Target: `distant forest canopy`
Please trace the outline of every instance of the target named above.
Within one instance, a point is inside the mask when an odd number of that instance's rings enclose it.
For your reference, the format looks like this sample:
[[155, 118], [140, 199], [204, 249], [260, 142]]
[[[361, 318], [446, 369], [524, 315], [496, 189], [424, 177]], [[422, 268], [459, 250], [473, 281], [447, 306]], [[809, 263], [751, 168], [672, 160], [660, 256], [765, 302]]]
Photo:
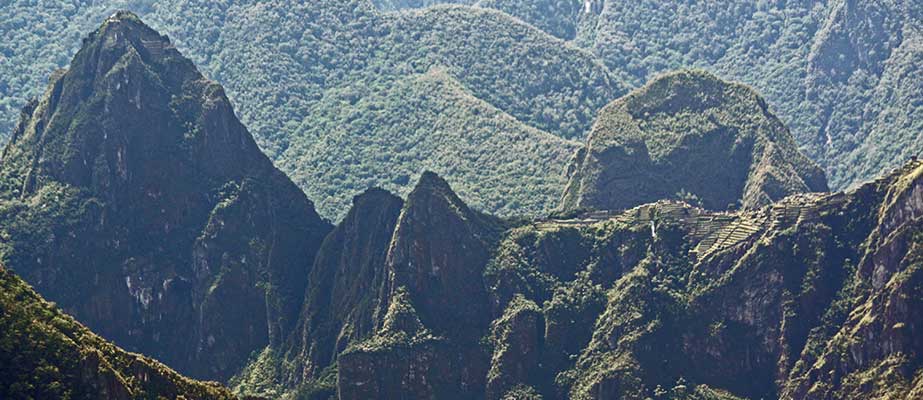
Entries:
[[137, 12], [151, 26], [170, 37], [209, 76], [225, 86], [240, 115], [266, 153], [314, 199], [323, 215], [337, 220], [344, 215], [351, 196], [372, 185], [405, 195], [421, 170], [432, 169], [449, 179], [474, 207], [504, 215], [541, 214], [556, 208], [565, 181], [560, 172], [602, 106], [665, 72], [688, 67], [706, 69], [725, 79], [752, 85], [791, 130], [800, 149], [826, 169], [832, 190], [847, 188], [899, 164], [923, 148], [923, 88], [922, 3], [913, 1], [853, 2], [842, 0], [786, 2], [712, 0], [691, 3], [609, 0], [478, 0], [448, 1], [414, 0], [229, 1], [179, 0], [120, 0], [41, 3], [16, 0], [0, 9], [0, 131], [7, 136], [27, 99], [38, 95], [50, 73], [66, 64], [85, 33], [114, 10], [126, 8]]

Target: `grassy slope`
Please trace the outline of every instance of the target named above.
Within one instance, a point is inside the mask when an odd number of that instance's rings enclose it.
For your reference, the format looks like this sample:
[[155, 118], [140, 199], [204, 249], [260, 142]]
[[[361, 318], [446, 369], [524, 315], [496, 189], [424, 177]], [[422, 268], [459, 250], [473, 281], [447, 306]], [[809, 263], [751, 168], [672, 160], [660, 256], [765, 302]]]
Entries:
[[154, 360], [140, 355], [129, 353], [100, 338], [71, 317], [63, 313], [52, 303], [46, 302], [28, 285], [10, 271], [0, 267], [0, 359], [0, 396], [6, 399], [53, 398], [91, 399], [96, 398], [174, 398], [178, 396], [200, 399], [234, 399], [228, 390], [215, 383], [199, 382], [185, 378]]

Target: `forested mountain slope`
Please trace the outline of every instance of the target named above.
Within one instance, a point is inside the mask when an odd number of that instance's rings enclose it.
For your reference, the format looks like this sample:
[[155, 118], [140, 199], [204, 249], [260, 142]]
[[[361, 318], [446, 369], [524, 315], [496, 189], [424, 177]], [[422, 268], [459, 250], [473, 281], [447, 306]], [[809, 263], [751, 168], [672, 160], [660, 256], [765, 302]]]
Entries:
[[873, 399], [914, 398], [923, 394], [919, 309], [923, 304], [923, 226], [923, 163], [915, 162], [849, 193], [794, 195], [772, 205], [744, 212], [712, 213], [677, 202], [662, 201], [619, 212], [596, 212], [511, 226], [470, 211], [440, 178], [426, 173], [405, 202], [378, 189], [357, 197], [346, 221], [326, 240], [312, 272], [312, 281], [299, 325], [284, 346], [270, 347], [235, 381], [243, 393], [350, 399], [407, 397], [411, 398], [738, 399], [792, 398], [805, 399]]
[[[0, 106], [5, 133], [12, 127], [18, 110], [52, 69], [64, 65], [77, 37], [110, 11], [124, 6], [138, 11], [156, 28], [174, 38], [181, 49], [226, 87], [263, 149], [318, 202], [323, 215], [342, 217], [352, 195], [373, 184], [406, 194], [415, 175], [406, 180], [399, 166], [433, 169], [466, 185], [458, 187], [476, 206], [504, 214], [533, 213], [550, 209], [553, 199], [540, 190], [533, 196], [525, 188], [512, 191], [516, 205], [485, 197], [499, 188], [484, 176], [455, 171], [449, 164], [473, 166], [475, 161], [422, 151], [402, 160], [368, 160], [373, 171], [361, 177], [337, 165], [312, 166], [326, 157], [324, 139], [334, 115], [354, 119], [384, 116], [374, 136], [402, 137], [409, 128], [426, 131], [434, 117], [430, 109], [416, 113], [364, 109], [361, 100], [387, 96], [394, 84], [439, 66], [469, 93], [524, 125], [564, 138], [585, 136], [597, 109], [624, 93], [622, 81], [637, 87], [665, 72], [688, 67], [705, 68], [722, 78], [751, 85], [764, 95], [772, 111], [790, 128], [800, 149], [826, 169], [832, 188], [841, 189], [859, 183], [923, 150], [919, 122], [923, 99], [921, 71], [923, 4], [910, 0], [859, 2], [844, 0], [769, 2], [722, 0], [688, 3], [610, 0], [563, 0], [528, 2], [513, 0], [447, 1], [322, 1], [303, 3], [286, 0], [217, 2], [197, 0], [108, 0], [37, 8], [32, 2], [15, 1], [0, 11], [0, 33], [7, 39], [0, 52]], [[465, 114], [453, 122], [452, 137], [482, 136], [484, 131], [463, 128], [484, 125], [483, 118]], [[375, 141], [351, 144], [347, 151], [366, 152], [402, 150]], [[499, 160], [488, 167], [510, 171], [504, 184], [526, 172]], [[365, 134], [363, 125], [351, 124], [349, 137]], [[427, 135], [426, 143], [441, 147], [440, 135]], [[523, 21], [549, 33], [543, 36], [524, 27]], [[533, 160], [549, 159], [547, 154], [526, 153]], [[441, 3], [456, 3], [477, 8], [446, 7]], [[491, 9], [514, 16], [509, 19]]]
[[[766, 97], [773, 111], [790, 127], [801, 149], [825, 168], [835, 189], [857, 184], [923, 151], [920, 122], [923, 111], [923, 3], [911, 0], [859, 1], [845, 0], [762, 2], [731, 0], [685, 2], [613, 0], [551, 0], [528, 2], [495, 0], [467, 3], [506, 11], [594, 53], [615, 73], [625, 77], [634, 86], [640, 86], [664, 72], [691, 67], [708, 69], [723, 78], [750, 84]], [[384, 9], [424, 6], [435, 2], [380, 2], [376, 3]], [[575, 26], [573, 36], [559, 36], [561, 26]], [[532, 10], [545, 10], [538, 19], [529, 17]]]
[[215, 383], [198, 382], [183, 377], [158, 362], [144, 356], [126, 352], [96, 335], [33, 291], [31, 287], [8, 270], [0, 266], [0, 397], [10, 400], [27, 399], [107, 399], [118, 400], [162, 398], [235, 399], [229, 390]]
[[865, 180], [921, 151], [919, 116], [923, 109], [923, 81], [919, 72], [923, 67], [923, 3], [916, 1], [855, 1], [845, 0], [777, 2], [747, 2], [726, 0], [673, 4], [666, 8], [657, 2], [639, 2], [615, 0], [596, 0], [598, 12], [590, 16], [577, 40], [581, 46], [590, 49], [614, 70], [625, 70], [639, 85], [656, 74], [683, 66], [705, 67], [722, 76], [752, 85], [767, 97], [769, 104], [791, 128], [803, 150], [827, 169], [833, 187], [840, 188]]
[[237, 119], [221, 86], [203, 77], [189, 60], [183, 57], [167, 38], [158, 34], [129, 12], [114, 15], [87, 37], [67, 71], [54, 75], [41, 101], [27, 104], [0, 162], [0, 256], [4, 264], [35, 286], [38, 291], [108, 339], [128, 349], [154, 356], [189, 375], [224, 380], [241, 367], [251, 352], [281, 339], [283, 333], [293, 328], [306, 285], [305, 276], [320, 242], [332, 227], [319, 217], [304, 193], [271, 163]]
[[708, 73], [699, 71], [681, 71], [662, 76], [602, 109], [584, 148], [577, 154], [568, 169], [569, 181], [563, 196], [562, 210], [592, 209], [619, 210], [663, 199], [682, 199], [711, 210], [756, 209], [795, 193], [827, 191], [824, 172], [798, 150], [789, 131], [769, 110], [765, 100], [748, 87], [723, 81]]
[[[573, 145], [565, 139], [582, 137], [599, 108], [626, 91], [620, 80], [589, 54], [502, 13], [483, 9], [446, 7], [407, 13], [382, 13], [367, 1], [325, 1], [217, 2], [193, 0], [157, 0], [138, 8], [148, 23], [175, 39], [177, 46], [225, 86], [262, 148], [316, 201], [323, 216], [339, 218], [345, 213], [350, 197], [370, 186], [379, 186], [405, 194], [422, 169], [432, 169], [461, 184], [458, 189], [477, 207], [506, 215], [539, 213], [553, 209], [565, 179], [560, 176]], [[16, 107], [30, 90], [18, 83], [9, 89], [17, 93]], [[537, 176], [550, 177], [545, 181], [523, 186], [520, 182]], [[433, 70], [437, 72], [446, 89], [433, 86]], [[93, 14], [97, 6], [82, 6], [75, 13]], [[17, 64], [29, 59], [13, 51]], [[29, 29], [24, 25], [17, 25], [11, 33]], [[20, 14], [30, 9], [21, 5]]]

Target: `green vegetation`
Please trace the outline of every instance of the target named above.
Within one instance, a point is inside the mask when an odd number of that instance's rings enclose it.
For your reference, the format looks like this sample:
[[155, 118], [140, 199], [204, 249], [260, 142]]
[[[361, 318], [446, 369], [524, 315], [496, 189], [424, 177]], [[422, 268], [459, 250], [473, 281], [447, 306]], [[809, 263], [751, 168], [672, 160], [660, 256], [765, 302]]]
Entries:
[[185, 378], [158, 362], [140, 355], [129, 353], [104, 340], [61, 311], [52, 303], [47, 302], [10, 271], [0, 267], [0, 397], [11, 400], [26, 399], [150, 399], [161, 398], [234, 399], [230, 392], [216, 383], [204, 383]]
[[[657, 2], [610, 3], [483, 1], [473, 4], [384, 13], [365, 0], [203, 2], [196, 0], [152, 0], [129, 4], [174, 37], [207, 71], [225, 82], [258, 136], [255, 140], [237, 119], [222, 87], [206, 79], [163, 37], [126, 12], [114, 15], [84, 41], [68, 70], [55, 73], [42, 98], [25, 106], [0, 165], [0, 259], [103, 335], [198, 375], [231, 380], [237, 391], [286, 398], [629, 398], [661, 400], [763, 398], [912, 398], [921, 392], [923, 301], [923, 168], [917, 163], [849, 193], [787, 195], [826, 188], [823, 173], [798, 151], [796, 140], [753, 89], [698, 71], [670, 72], [602, 108], [623, 90], [619, 73], [637, 85], [662, 70], [690, 64], [712, 69], [754, 67], [745, 76], [771, 79], [778, 68], [795, 101], [807, 111], [835, 103], [818, 133], [854, 132], [849, 141], [808, 149], [829, 163], [867, 142], [856, 177], [876, 169], [877, 148], [851, 118], [860, 112], [909, 122], [916, 106], [914, 29], [898, 38], [878, 34], [914, 26], [918, 9], [833, 2], [827, 8], [793, 5], [790, 24], [781, 5], [708, 2], [655, 11], [645, 27], [637, 17]], [[229, 396], [222, 388], [183, 379], [155, 362], [117, 350], [60, 313], [4, 270], [0, 270], [0, 358], [0, 388], [14, 398]], [[568, 178], [564, 209], [547, 220], [499, 219], [478, 208], [507, 216], [548, 212]], [[95, 4], [74, 3], [74, 7], [48, 9], [66, 19], [99, 11]], [[898, 112], [860, 105], [870, 92], [898, 103]], [[334, 231], [295, 184], [317, 199], [327, 216], [346, 216]], [[564, 178], [558, 172], [586, 131], [591, 133]], [[757, 31], [770, 35], [742, 49], [734, 40]], [[502, 9], [572, 42], [564, 42], [489, 7]], [[298, 181], [289, 181], [258, 149], [257, 142]], [[381, 9], [403, 9], [427, 2], [380, 2]], [[406, 202], [380, 188], [346, 201], [366, 186], [380, 186], [407, 197]], [[875, 79], [909, 87], [882, 93]], [[28, 30], [14, 16], [11, 31]]]
[[[226, 86], [243, 122], [252, 130], [263, 150], [317, 202], [322, 215], [338, 219], [345, 214], [349, 198], [368, 187], [379, 186], [404, 195], [423, 169], [435, 170], [457, 185], [460, 193], [477, 208], [505, 215], [539, 214], [554, 209], [564, 182], [559, 175], [574, 145], [565, 139], [582, 137], [602, 106], [625, 91], [619, 81], [592, 56], [501, 13], [482, 9], [442, 7], [418, 13], [383, 13], [361, 1], [282, 2], [271, 5], [242, 2], [231, 6], [223, 2], [161, 0], [147, 2], [138, 10], [147, 22], [167, 35], [205, 71]], [[26, 96], [37, 94], [33, 81], [17, 83], [11, 107], [20, 108]], [[50, 10], [42, 18], [81, 21]], [[101, 8], [77, 7], [74, 13], [88, 15]], [[15, 117], [15, 110], [8, 110], [7, 121]], [[88, 30], [92, 24], [86, 22], [77, 29]], [[66, 42], [51, 32], [56, 44]], [[25, 4], [16, 9], [25, 14]], [[280, 29], [292, 35], [278, 35]]]
[[[543, 141], [541, 132], [568, 139], [584, 137], [598, 109], [624, 92], [622, 82], [638, 87], [661, 74], [681, 68], [704, 68], [723, 78], [748, 83], [765, 96], [772, 110], [790, 127], [798, 147], [825, 169], [835, 190], [857, 184], [923, 150], [918, 138], [921, 104], [919, 33], [923, 6], [882, 4], [709, 1], [665, 7], [658, 1], [634, 2], [555, 0], [385, 1], [254, 2], [249, 0], [231, 3], [195, 0], [109, 0], [105, 2], [76, 2], [37, 9], [31, 2], [17, 1], [0, 11], [5, 42], [26, 44], [0, 50], [0, 130], [10, 132], [18, 112], [54, 69], [65, 65], [80, 36], [106, 14], [123, 6], [139, 12], [153, 26], [170, 35], [191, 59], [227, 87], [243, 119], [262, 147], [319, 205], [322, 214], [337, 220], [345, 214], [350, 196], [376, 185], [403, 195], [422, 169], [435, 170], [457, 185], [459, 192], [477, 208], [505, 215], [538, 214], [552, 210], [563, 183], [550, 181], [532, 188], [517, 181], [538, 175], [555, 177], [561, 160], [526, 144]], [[441, 69], [467, 96], [441, 96], [438, 88], [410, 83], [433, 69]], [[498, 132], [512, 132], [503, 140], [484, 141], [485, 136]], [[535, 26], [549, 36], [505, 16], [504, 12]], [[509, 115], [500, 123], [491, 118], [496, 112]], [[541, 166], [530, 172], [520, 164]], [[438, 5], [451, 2], [474, 7]], [[484, 171], [503, 171], [489, 177]]]
[[[503, 235], [484, 271], [487, 298], [491, 299], [491, 325], [481, 329], [483, 339], [477, 345], [449, 339], [416, 341], [403, 331], [427, 332], [433, 317], [416, 306], [433, 301], [432, 289], [403, 287], [391, 309], [402, 311], [404, 331], [385, 327], [362, 345], [346, 351], [338, 361], [340, 382], [376, 382], [375, 391], [363, 391], [364, 385], [343, 385], [338, 395], [353, 398], [395, 393], [433, 394], [437, 387], [413, 378], [463, 366], [473, 371], [484, 371], [485, 398], [628, 398], [717, 400], [804, 397], [808, 394], [850, 399], [905, 398], [916, 389], [921, 364], [912, 360], [920, 349], [909, 322], [918, 320], [921, 280], [919, 240], [923, 226], [911, 216], [922, 212], [918, 194], [922, 180], [918, 163], [848, 194], [795, 196], [757, 211], [722, 214], [707, 213], [678, 202], [662, 202], [599, 218], [588, 214], [518, 225]], [[429, 220], [445, 221], [443, 213], [409, 214], [405, 210], [400, 219], [413, 219], [417, 228]], [[438, 259], [415, 258], [413, 268], [446, 268]], [[417, 240], [417, 249], [448, 248], [448, 243]], [[443, 390], [458, 386], [446, 372], [437, 386]], [[432, 201], [417, 195], [411, 204], [429, 209]], [[481, 350], [490, 355], [490, 361], [471, 357]], [[397, 230], [405, 236], [410, 228], [399, 222]], [[392, 311], [382, 326], [395, 325]], [[829, 372], [844, 367], [844, 376]], [[433, 227], [424, 230], [440, 237]], [[381, 370], [387, 364], [398, 368]]]
[[111, 16], [85, 39], [69, 70], [55, 76], [41, 99], [29, 105], [4, 152], [0, 173], [0, 260], [103, 336], [131, 350], [147, 353], [194, 377], [225, 380], [244, 366], [250, 353], [278, 340], [294, 327], [307, 282], [305, 278], [309, 262], [331, 225], [319, 217], [305, 196], [284, 174], [274, 168], [236, 117], [221, 87], [205, 78], [167, 40], [128, 12]]
[[597, 55], [614, 71], [626, 71], [634, 85], [640, 85], [660, 74], [680, 68], [705, 68], [725, 78], [741, 81], [753, 86], [766, 97], [773, 110], [791, 129], [800, 148], [826, 169], [833, 188], [842, 189], [872, 178], [886, 168], [898, 166], [910, 157], [923, 151], [923, 144], [918, 139], [920, 113], [923, 109], [923, 95], [921, 91], [920, 22], [923, 18], [923, 4], [898, 2], [876, 3], [840, 1], [816, 2], [787, 2], [712, 0], [666, 6], [657, 1], [628, 2], [610, 1], [590, 15], [582, 17], [576, 43]]
[[[923, 152], [923, 145], [919, 138], [923, 94], [919, 71], [923, 68], [920, 48], [923, 7], [919, 2], [856, 3], [840, 0], [821, 2], [788, 2], [717, 0], [682, 3], [655, 1], [544, 1], [486, 0], [466, 3], [498, 9], [519, 17], [554, 35], [568, 39], [592, 53], [633, 86], [640, 86], [661, 74], [682, 68], [704, 68], [726, 79], [744, 82], [758, 89], [781, 119], [790, 127], [800, 148], [826, 170], [833, 188], [842, 189], [866, 180]], [[400, 2], [399, 7], [419, 7], [452, 1]], [[532, 11], [543, 8], [556, 11], [541, 13], [545, 18], [532, 18]], [[388, 2], [376, 3], [387, 8]]]
[[714, 210], [758, 208], [793, 193], [827, 190], [823, 171], [799, 152], [789, 131], [768, 109], [764, 100], [748, 87], [723, 81], [708, 73], [699, 71], [682, 71], [662, 76], [602, 109], [586, 144], [568, 169], [570, 180], [564, 195], [563, 208], [623, 209], [685, 193], [686, 200], [697, 198], [704, 208]]

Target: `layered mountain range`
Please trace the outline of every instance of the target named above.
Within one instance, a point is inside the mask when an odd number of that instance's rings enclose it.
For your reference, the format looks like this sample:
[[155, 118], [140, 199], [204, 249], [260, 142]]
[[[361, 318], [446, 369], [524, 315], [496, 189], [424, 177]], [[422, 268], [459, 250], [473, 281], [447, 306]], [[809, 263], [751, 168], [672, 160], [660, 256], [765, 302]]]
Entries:
[[920, 151], [920, 47], [923, 11], [918, 1], [855, 2], [847, 0], [764, 2], [727, 0], [687, 3], [610, 0], [409, 0], [291, 1], [113, 0], [49, 5], [17, 0], [0, 10], [0, 32], [10, 45], [0, 48], [0, 103], [6, 132], [11, 130], [19, 110], [54, 68], [66, 66], [80, 36], [117, 8], [132, 8], [159, 30], [173, 37], [178, 47], [225, 87], [262, 149], [314, 200], [321, 215], [337, 221], [346, 215], [352, 195], [374, 185], [406, 196], [424, 168], [446, 177], [473, 206], [502, 216], [538, 215], [555, 209], [567, 179], [559, 173], [568, 162], [570, 151], [559, 151], [587, 138], [597, 110], [629, 91], [678, 68], [704, 68], [724, 80], [744, 82], [764, 94], [768, 108], [790, 129], [798, 147], [825, 170], [832, 189], [843, 190], [871, 178]]
[[[68, 394], [74, 398], [230, 398], [227, 389], [183, 378], [153, 360], [114, 347], [153, 356], [190, 377], [223, 381], [238, 394], [270, 398], [605, 399], [882, 399], [923, 397], [923, 342], [918, 328], [923, 316], [923, 164], [915, 160], [847, 192], [828, 193], [825, 173], [798, 150], [792, 135], [754, 90], [707, 73], [684, 71], [663, 76], [601, 108], [583, 146], [559, 138], [557, 152], [572, 164], [552, 173], [569, 181], [555, 215], [541, 218], [502, 218], [468, 205], [451, 178], [421, 168], [406, 176], [411, 190], [404, 196], [376, 187], [358, 193], [336, 227], [319, 216], [312, 202], [287, 175], [276, 169], [238, 118], [221, 86], [205, 78], [172, 42], [127, 12], [118, 12], [87, 37], [68, 68], [53, 75], [42, 98], [25, 106], [0, 163], [0, 262], [0, 306], [0, 398], [38, 398]], [[401, 85], [463, 89], [481, 73], [448, 81], [460, 65], [424, 66], [413, 82], [394, 82], [397, 98], [406, 99]], [[424, 12], [385, 15], [366, 7], [367, 17], [406, 21], [447, 13], [462, 21], [470, 12], [486, 21], [506, 21], [501, 12], [444, 7]], [[353, 30], [347, 17], [362, 6], [347, 2], [308, 8]], [[521, 124], [515, 101], [490, 115], [489, 120]], [[547, 130], [573, 120], [590, 127], [590, 120], [574, 115], [540, 120]], [[488, 104], [468, 97], [467, 113], [484, 117]], [[269, 17], [267, 4], [254, 4], [250, 18]], [[523, 41], [541, 34], [518, 21]], [[114, 344], [107, 343], [63, 313], [67, 312]], [[13, 272], [56, 306], [45, 302]], [[484, 175], [504, 174], [482, 166]]]

